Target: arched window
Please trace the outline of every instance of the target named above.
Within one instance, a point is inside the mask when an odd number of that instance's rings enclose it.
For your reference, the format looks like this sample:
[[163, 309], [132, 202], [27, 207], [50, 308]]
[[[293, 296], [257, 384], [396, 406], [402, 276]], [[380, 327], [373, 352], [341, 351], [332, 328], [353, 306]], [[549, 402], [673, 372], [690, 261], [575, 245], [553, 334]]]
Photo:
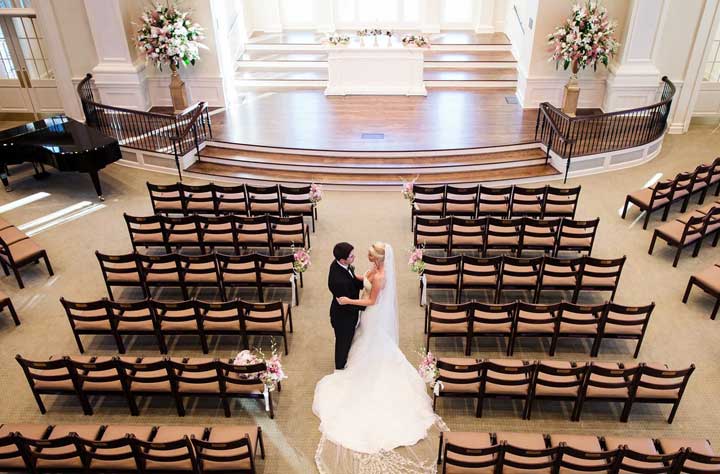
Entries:
[[313, 28], [315, 20], [314, 0], [282, 0], [280, 5], [281, 9], [282, 22], [283, 26], [293, 28]]
[[420, 23], [420, 10], [421, 0], [335, 0], [335, 21], [337, 29], [352, 29], [370, 27], [399, 28], [418, 28]]

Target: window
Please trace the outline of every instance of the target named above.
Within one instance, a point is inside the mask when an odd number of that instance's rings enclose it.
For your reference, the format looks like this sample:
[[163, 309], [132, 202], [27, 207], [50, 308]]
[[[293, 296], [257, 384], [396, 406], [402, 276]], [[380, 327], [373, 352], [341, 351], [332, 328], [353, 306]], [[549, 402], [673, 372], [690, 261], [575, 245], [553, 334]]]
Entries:
[[472, 25], [474, 14], [474, 4], [477, 3], [473, 0], [443, 0], [442, 5], [441, 17], [443, 25]]
[[720, 82], [720, 28], [718, 31], [710, 46], [706, 61], [703, 80], [707, 82]]
[[336, 25], [339, 29], [346, 28], [352, 29], [359, 28], [370, 28], [374, 27], [395, 28], [401, 27], [408, 28], [419, 28], [421, 0], [335, 0], [335, 15]]
[[0, 0], [0, 8], [32, 8], [31, 0]]
[[9, 47], [1, 27], [0, 29], [0, 79], [16, 79], [16, 69], [10, 54]]
[[283, 25], [293, 27], [309, 27], [313, 26], [315, 17], [314, 12], [314, 0], [282, 0], [281, 5], [281, 12]]

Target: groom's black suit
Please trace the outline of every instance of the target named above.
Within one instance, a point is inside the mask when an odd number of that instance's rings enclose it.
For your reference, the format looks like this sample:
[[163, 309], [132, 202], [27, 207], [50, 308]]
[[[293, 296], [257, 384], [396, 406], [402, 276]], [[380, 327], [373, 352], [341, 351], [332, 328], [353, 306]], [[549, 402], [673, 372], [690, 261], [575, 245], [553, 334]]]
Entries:
[[353, 305], [340, 305], [335, 298], [343, 296], [353, 299], [358, 299], [360, 292], [363, 287], [363, 282], [357, 279], [352, 271], [344, 268], [335, 260], [330, 267], [328, 279], [328, 287], [333, 296], [330, 311], [331, 323], [335, 333], [335, 363], [336, 369], [344, 369], [358, 321], [359, 313], [365, 307]]

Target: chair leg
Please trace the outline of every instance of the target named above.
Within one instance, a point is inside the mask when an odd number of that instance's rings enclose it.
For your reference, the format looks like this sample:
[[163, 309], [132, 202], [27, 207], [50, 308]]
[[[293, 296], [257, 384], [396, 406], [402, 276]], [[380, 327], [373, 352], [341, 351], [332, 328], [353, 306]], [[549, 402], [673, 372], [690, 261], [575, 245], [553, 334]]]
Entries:
[[33, 395], [35, 399], [38, 406], [39, 410], [43, 415], [46, 414], [46, 407], [45, 407], [39, 394], [37, 394], [33, 389]]
[[283, 334], [284, 349], [286, 357], [288, 354], [288, 348], [287, 341], [287, 337]]
[[483, 398], [481, 398], [479, 397], [477, 401], [476, 414], [476, 418], [480, 418], [482, 417], [483, 403]]
[[658, 233], [654, 231], [648, 251], [648, 255], [652, 255], [656, 242], [658, 235]]
[[54, 274], [54, 272], [50, 262], [46, 251], [43, 251], [42, 256], [46, 265], [48, 272], [52, 277]]
[[665, 222], [667, 219], [668, 218], [671, 206], [670, 204], [667, 204], [665, 207], [662, 217], [662, 221]]
[[14, 322], [16, 326], [19, 326], [21, 323], [18, 317], [12, 302], [8, 302], [8, 309]]
[[230, 404], [228, 398], [224, 395], [221, 399], [224, 411], [224, 414], [226, 418], [230, 418], [231, 416]]
[[649, 222], [650, 216], [650, 211], [649, 209], [645, 211], [646, 213], [645, 220], [644, 218], [643, 230], [646, 230]]
[[682, 246], [678, 245], [678, 249], [677, 250], [674, 258], [673, 265], [674, 268], [677, 267], [682, 250]]
[[128, 406], [132, 417], [133, 416], [139, 416], [139, 411], [135, 397], [131, 394], [127, 393], [127, 398]]
[[719, 309], [720, 309], [720, 296], [716, 301], [713, 310], [711, 314], [711, 320], [715, 320]]
[[12, 267], [12, 271], [15, 277], [20, 289], [24, 289], [24, 285], [18, 269], [16, 267]]
[[629, 203], [629, 199], [627, 197], [625, 201], [625, 202], [621, 216], [622, 219], [625, 219]]
[[3, 261], [5, 260], [0, 259], [0, 266], [2, 267], [3, 271], [6, 276], [9, 276], [9, 272], [7, 264]]
[[629, 399], [625, 404], [623, 410], [621, 414], [620, 421], [624, 423], [628, 421], [630, 414], [631, 409], [633, 404], [633, 400]]
[[76, 343], [78, 347], [78, 351], [82, 354], [84, 353], [84, 348], [82, 344], [81, 340], [78, 334], [74, 331], [73, 330], [73, 335], [75, 339]]
[[673, 421], [676, 414], [677, 410], [679, 407], [680, 400], [677, 400], [673, 405], [672, 409], [667, 422], [669, 423], [667, 424], [672, 424]]
[[125, 354], [126, 351], [124, 343], [122, 339], [122, 336], [118, 334], [115, 334], [114, 337], [118, 351], [121, 354]]
[[687, 302], [693, 286], [694, 284], [694, 277], [691, 277], [687, 285], [682, 301], [685, 305]]

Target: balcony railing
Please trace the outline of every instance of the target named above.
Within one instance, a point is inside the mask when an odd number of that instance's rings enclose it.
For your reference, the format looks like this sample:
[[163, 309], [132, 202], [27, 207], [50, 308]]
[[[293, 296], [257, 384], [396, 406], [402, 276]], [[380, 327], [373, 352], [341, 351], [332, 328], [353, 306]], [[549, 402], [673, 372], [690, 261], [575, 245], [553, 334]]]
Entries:
[[87, 74], [77, 87], [85, 116], [86, 124], [97, 129], [101, 132], [118, 140], [121, 146], [160, 153], [173, 155], [175, 160], [180, 180], [182, 176], [180, 158], [195, 149], [199, 154], [201, 143], [212, 137], [211, 123], [207, 105], [202, 101], [177, 114], [153, 113], [105, 105], [95, 101], [91, 74]]
[[659, 102], [643, 107], [602, 114], [571, 117], [549, 103], [545, 102], [540, 104], [536, 123], [535, 138], [546, 146], [548, 159], [551, 151], [566, 159], [565, 181], [568, 175], [572, 158], [588, 155], [603, 153], [645, 145], [662, 136], [665, 131], [669, 114], [676, 89], [674, 85], [667, 77], [662, 77], [662, 90]]

